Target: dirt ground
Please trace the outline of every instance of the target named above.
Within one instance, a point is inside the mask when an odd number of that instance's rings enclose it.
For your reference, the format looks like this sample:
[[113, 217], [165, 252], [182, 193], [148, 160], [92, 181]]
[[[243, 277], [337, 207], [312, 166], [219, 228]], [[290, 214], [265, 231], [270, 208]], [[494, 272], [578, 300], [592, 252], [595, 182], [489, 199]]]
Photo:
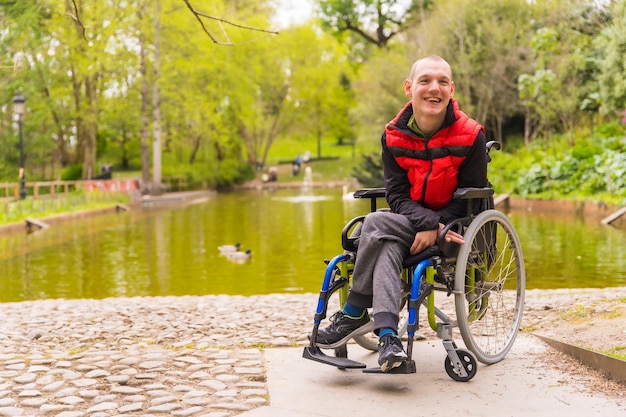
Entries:
[[527, 290], [522, 331], [541, 335], [570, 344], [599, 352], [626, 355], [626, 286], [616, 288], [594, 289], [534, 290]]
[[[527, 290], [524, 315], [521, 332], [539, 335], [568, 344], [606, 354], [617, 355], [623, 359], [626, 355], [626, 286], [615, 288], [593, 289]], [[552, 349], [555, 366], [567, 368], [572, 377], [589, 383], [594, 392], [599, 392], [623, 398], [626, 394], [626, 387], [602, 377], [598, 378], [599, 374], [566, 355]]]

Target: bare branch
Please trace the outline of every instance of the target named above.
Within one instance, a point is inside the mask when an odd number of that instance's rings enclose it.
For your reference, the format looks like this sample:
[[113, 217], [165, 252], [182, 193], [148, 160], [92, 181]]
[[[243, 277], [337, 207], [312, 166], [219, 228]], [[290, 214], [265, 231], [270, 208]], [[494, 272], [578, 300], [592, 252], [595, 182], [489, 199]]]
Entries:
[[189, 9], [196, 18], [200, 24], [203, 30], [209, 37], [214, 43], [224, 45], [233, 45], [231, 42], [225, 43], [218, 41], [209, 31], [204, 24], [201, 18], [206, 18], [212, 20], [239, 28], [252, 31], [274, 34], [278, 34], [278, 31], [274, 31], [252, 27], [244, 25], [237, 24], [224, 19], [209, 15], [205, 13], [195, 10], [191, 4], [189, 0], [183, 0]]
[[183, 0], [186, 4], [189, 9], [196, 18], [200, 24], [203, 30], [209, 37], [213, 42], [217, 44], [221, 44], [207, 29], [204, 24], [204, 23], [198, 14], [191, 5], [188, 0]]
[[242, 28], [248, 30], [261, 32], [273, 34], [279, 34], [279, 32], [275, 31], [247, 26], [234, 23], [221, 18], [219, 18], [205, 14], [201, 12], [197, 12], [198, 15], [205, 17], [209, 19], [215, 20], [220, 22], [225, 23], [238, 28]]
[[80, 21], [79, 11], [76, 3], [75, 0], [72, 0], [72, 4], [74, 9], [74, 15], [67, 13], [69, 15], [73, 18], [80, 27], [81, 28], [82, 36], [85, 41], [88, 41], [86, 37], [86, 29], [81, 20]]

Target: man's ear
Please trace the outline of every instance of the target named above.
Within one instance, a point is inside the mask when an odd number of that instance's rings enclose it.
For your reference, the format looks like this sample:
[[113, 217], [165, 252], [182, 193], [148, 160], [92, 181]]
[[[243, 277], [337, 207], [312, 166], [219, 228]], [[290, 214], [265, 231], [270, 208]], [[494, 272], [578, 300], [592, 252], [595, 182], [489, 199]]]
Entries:
[[404, 82], [404, 91], [407, 96], [411, 96], [411, 89], [412, 83], [410, 80], [406, 79]]
[[452, 80], [451, 85], [451, 91], [450, 96], [453, 97], [455, 89], [455, 84]]

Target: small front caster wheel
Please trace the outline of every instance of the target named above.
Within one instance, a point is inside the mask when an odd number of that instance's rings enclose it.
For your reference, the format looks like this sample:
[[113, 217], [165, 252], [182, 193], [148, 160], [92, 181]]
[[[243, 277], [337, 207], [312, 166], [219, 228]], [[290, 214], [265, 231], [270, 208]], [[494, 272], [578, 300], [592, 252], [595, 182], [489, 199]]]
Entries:
[[456, 349], [455, 351], [461, 361], [460, 365], [463, 369], [466, 375], [463, 375], [462, 369], [456, 369], [449, 357], [446, 357], [444, 365], [447, 373], [454, 381], [466, 382], [470, 380], [475, 376], [477, 369], [477, 363], [474, 357], [470, 352], [463, 349]]

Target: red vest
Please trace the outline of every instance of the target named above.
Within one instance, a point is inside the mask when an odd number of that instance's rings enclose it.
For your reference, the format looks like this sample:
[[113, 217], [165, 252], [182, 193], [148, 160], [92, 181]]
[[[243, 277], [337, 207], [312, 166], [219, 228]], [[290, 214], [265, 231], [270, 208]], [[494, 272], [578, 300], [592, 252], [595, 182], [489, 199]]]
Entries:
[[411, 184], [410, 197], [425, 207], [435, 210], [439, 210], [447, 206], [451, 200], [458, 183], [457, 177], [460, 166], [470, 151], [479, 132], [484, 128], [460, 110], [456, 101], [451, 99], [456, 122], [438, 131], [429, 139], [424, 139], [416, 135], [407, 128], [399, 130], [395, 126], [398, 120], [411, 105], [410, 101], [390, 124], [386, 125], [386, 143], [400, 167], [407, 171], [407, 176]]

